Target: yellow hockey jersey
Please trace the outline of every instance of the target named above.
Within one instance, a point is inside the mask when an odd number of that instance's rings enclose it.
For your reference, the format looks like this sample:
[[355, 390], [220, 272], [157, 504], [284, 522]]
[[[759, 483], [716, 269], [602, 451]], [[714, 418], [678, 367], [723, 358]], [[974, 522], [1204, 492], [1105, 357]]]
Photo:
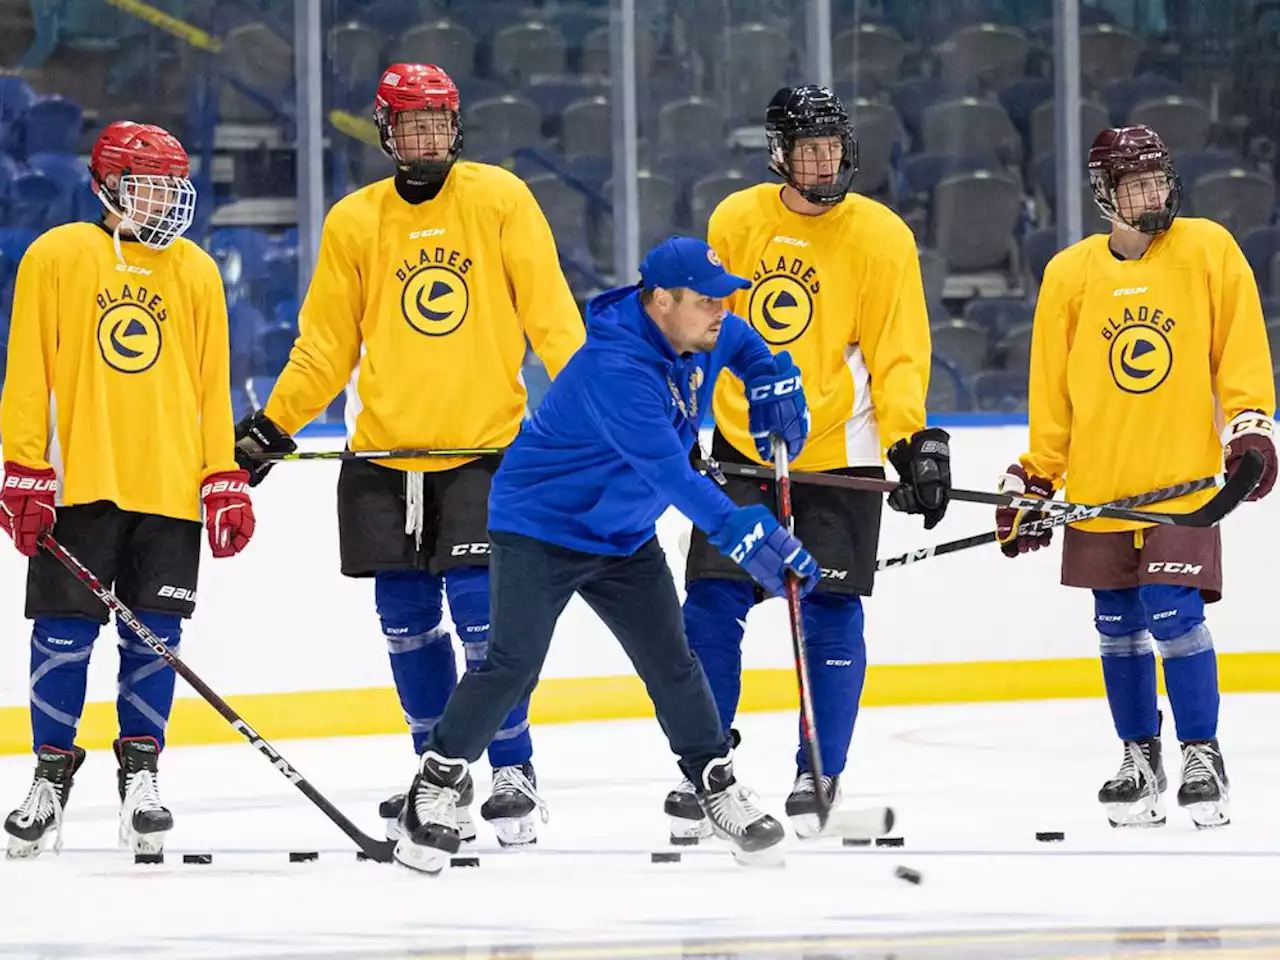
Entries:
[[59, 477], [58, 502], [67, 506], [109, 500], [124, 510], [196, 521], [201, 519], [200, 486], [207, 474], [236, 469], [230, 390], [228, 323], [222, 283], [215, 262], [195, 244], [181, 237], [165, 250], [154, 250], [134, 241], [121, 242], [127, 264], [117, 259], [111, 234], [95, 223], [73, 223], [54, 228], [34, 241], [19, 264], [0, 418], [4, 458], [37, 469], [52, 467]]
[[[581, 316], [560, 268], [551, 229], [526, 184], [502, 168], [460, 161], [435, 198], [413, 206], [398, 196], [393, 178], [378, 181], [338, 201], [326, 216], [317, 266], [300, 313], [300, 333], [264, 411], [270, 419], [291, 434], [312, 420], [346, 384], [348, 444], [354, 449], [503, 447], [516, 437], [528, 399], [521, 376], [526, 335], [553, 378], [586, 338]], [[385, 465], [404, 470], [440, 471], [461, 465], [466, 459], [388, 460]]]
[[[778, 184], [763, 184], [734, 193], [719, 204], [709, 223], [708, 240], [730, 272], [753, 278], [753, 288], [734, 294], [729, 309], [748, 320], [774, 351], [789, 350], [801, 372], [812, 421], [809, 439], [793, 467], [813, 471], [881, 464], [885, 448], [925, 427], [925, 398], [930, 370], [931, 342], [917, 251], [911, 230], [895, 213], [877, 202], [853, 193], [820, 217], [796, 214], [783, 205]], [[749, 430], [743, 383], [726, 370], [718, 382], [713, 401], [717, 427], [741, 455], [759, 461]]]
[[[1034, 318], [1029, 388], [1030, 451], [1020, 459], [1026, 471], [1065, 485], [1068, 500], [1100, 503], [1220, 472], [1224, 464], [1220, 431], [1234, 416], [1251, 409], [1274, 415], [1275, 395], [1268, 342], [1256, 282], [1238, 245], [1226, 229], [1206, 219], [1180, 218], [1154, 240], [1143, 258], [1125, 262], [1111, 254], [1107, 235], [1093, 235], [1057, 254], [1047, 267]], [[1213, 496], [1210, 490], [1148, 508], [1176, 512], [1192, 511]], [[1143, 524], [1100, 519], [1080, 526], [1095, 531], [1135, 529]]]

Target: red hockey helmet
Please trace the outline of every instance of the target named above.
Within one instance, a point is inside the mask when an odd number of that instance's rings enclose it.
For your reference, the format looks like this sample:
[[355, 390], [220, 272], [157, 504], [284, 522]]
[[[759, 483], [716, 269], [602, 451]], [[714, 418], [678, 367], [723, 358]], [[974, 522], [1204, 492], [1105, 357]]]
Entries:
[[[461, 152], [463, 137], [458, 88], [444, 70], [432, 64], [394, 63], [384, 70], [375, 93], [374, 118], [384, 150], [412, 181], [442, 183]], [[440, 113], [447, 119], [447, 126], [442, 126], [428, 115], [433, 112]], [[416, 117], [402, 118], [402, 113], [420, 114]]]
[[[1158, 234], [1169, 228], [1180, 207], [1181, 186], [1174, 169], [1168, 149], [1155, 131], [1144, 125], [1104, 129], [1095, 139], [1088, 154], [1088, 170], [1095, 201], [1108, 220], [1150, 235]], [[1145, 197], [1148, 188], [1164, 194], [1163, 206], [1156, 210], [1148, 209]], [[1127, 216], [1120, 210], [1122, 206], [1138, 211]]]
[[92, 188], [108, 211], [121, 219], [121, 228], [149, 247], [162, 250], [188, 229], [194, 217], [195, 191], [189, 177], [190, 163], [188, 154], [178, 140], [161, 127], [117, 120], [105, 128], [92, 149], [90, 167]]

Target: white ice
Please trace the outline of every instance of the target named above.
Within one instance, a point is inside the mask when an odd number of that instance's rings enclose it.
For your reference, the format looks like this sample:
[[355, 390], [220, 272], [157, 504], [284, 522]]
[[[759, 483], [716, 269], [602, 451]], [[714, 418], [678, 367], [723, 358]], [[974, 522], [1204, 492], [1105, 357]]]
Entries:
[[[1162, 830], [1112, 831], [1094, 799], [1098, 787], [1119, 765], [1120, 752], [1103, 700], [875, 709], [861, 714], [845, 784], [845, 804], [891, 803], [898, 809], [905, 848], [867, 851], [791, 843], [785, 870], [739, 868], [719, 847], [707, 846], [676, 864], [651, 864], [649, 852], [665, 849], [666, 827], [660, 803], [678, 775], [655, 721], [636, 721], [536, 728], [535, 760], [551, 816], [536, 853], [496, 854], [491, 832], [480, 820], [480, 869], [456, 868], [435, 879], [394, 866], [357, 862], [347, 840], [248, 745], [170, 749], [162, 762], [162, 791], [177, 820], [165, 866], [142, 867], [116, 847], [114, 762], [107, 753], [92, 753], [76, 782], [65, 826], [63, 852], [30, 862], [0, 862], [0, 957], [401, 957], [454, 948], [453, 956], [490, 956], [490, 949], [528, 945], [521, 957], [639, 956], [618, 943], [661, 944], [661, 955], [682, 955], [680, 944], [724, 937], [723, 956], [735, 955], [733, 944], [826, 934], [840, 939], [914, 933], [1249, 925], [1276, 922], [1280, 840], [1280, 751], [1275, 734], [1278, 695], [1237, 695], [1224, 698], [1221, 735], [1233, 789], [1234, 824], [1219, 831], [1196, 831], [1173, 801], [1179, 762], [1168, 717], [1164, 759], [1170, 768], [1169, 823]], [[377, 802], [408, 785], [413, 763], [407, 736], [276, 743], [288, 759], [368, 832], [380, 835]], [[791, 714], [741, 716], [737, 773], [778, 816], [793, 775], [795, 724]], [[30, 757], [0, 758], [0, 806], [9, 808], [24, 797], [32, 770]], [[894, 878], [900, 863], [924, 873], [919, 887]], [[322, 850], [316, 863], [291, 865], [285, 853]], [[182, 865], [182, 852], [211, 852], [212, 865]], [[1036, 843], [1037, 830], [1065, 831], [1062, 844]], [[481, 799], [488, 781], [483, 762], [476, 772]]]

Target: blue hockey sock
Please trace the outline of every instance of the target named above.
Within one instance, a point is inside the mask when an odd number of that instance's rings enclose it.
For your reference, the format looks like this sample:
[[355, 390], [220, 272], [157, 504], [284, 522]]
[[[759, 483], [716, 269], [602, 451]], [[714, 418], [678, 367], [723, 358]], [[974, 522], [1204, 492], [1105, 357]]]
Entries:
[[[449, 571], [445, 576], [445, 586], [451, 616], [463, 642], [468, 671], [478, 669], [487, 659], [490, 629], [489, 570], [484, 567], [467, 567]], [[488, 748], [488, 758], [492, 767], [520, 765], [531, 761], [533, 750], [528, 718], [529, 702], [527, 697], [516, 704], [504, 719]]]
[[690, 649], [700, 661], [714, 697], [722, 725], [726, 730], [732, 725], [740, 700], [742, 667], [741, 646], [747, 616], [754, 602], [754, 584], [745, 581], [710, 579], [699, 579], [689, 583], [683, 609], [684, 624]]
[[[124, 624], [117, 621], [119, 656], [117, 709], [120, 737], [125, 738], [150, 737], [155, 739], [160, 750], [165, 746], [165, 732], [173, 704], [176, 676], [174, 670]], [[182, 622], [178, 614], [139, 611], [138, 618], [175, 654], [180, 653]]]
[[420, 571], [380, 573], [375, 577], [375, 593], [377, 609], [387, 643], [393, 677], [416, 752], [421, 753], [457, 682], [457, 665], [449, 633], [442, 628], [442, 579]]
[[101, 626], [96, 621], [77, 617], [36, 617], [33, 624], [30, 664], [30, 703], [34, 752], [45, 745], [67, 751], [73, 746], [86, 695], [88, 665], [92, 647]]
[[[833, 776], [843, 772], [855, 724], [866, 671], [866, 653], [864, 637], [864, 613], [860, 597], [816, 592], [804, 599], [802, 606], [814, 714], [824, 775]], [[809, 772], [809, 764], [802, 740], [797, 753], [797, 765], [800, 770]]]
[[1175, 719], [1177, 736], [1180, 741], [1207, 740], [1216, 737], [1220, 702], [1216, 657], [1212, 637], [1204, 621], [1204, 604], [1197, 588], [1163, 585], [1149, 585], [1141, 588], [1142, 600], [1162, 658], [1167, 693]]
[[1099, 635], [1102, 669], [1107, 698], [1117, 734], [1122, 740], [1141, 740], [1156, 735], [1159, 730], [1155, 661], [1150, 634], [1146, 627], [1146, 617], [1136, 588], [1118, 590], [1094, 590], [1096, 627]]

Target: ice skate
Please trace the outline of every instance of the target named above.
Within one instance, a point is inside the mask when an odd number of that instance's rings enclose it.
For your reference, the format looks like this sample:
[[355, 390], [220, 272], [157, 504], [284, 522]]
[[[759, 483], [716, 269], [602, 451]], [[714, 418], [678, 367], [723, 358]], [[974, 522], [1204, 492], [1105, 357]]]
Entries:
[[122, 738], [112, 744], [119, 766], [117, 774], [121, 807], [119, 819], [119, 841], [121, 845], [141, 854], [158, 854], [163, 852], [166, 835], [173, 827], [172, 813], [162, 805], [158, 788], [157, 769], [160, 749], [156, 739], [149, 737]]
[[465, 760], [445, 758], [431, 750], [421, 754], [419, 773], [411, 784], [400, 817], [400, 835], [393, 854], [396, 861], [409, 868], [434, 875], [440, 873], [460, 847], [457, 807], [468, 776], [468, 768]]
[[32, 785], [24, 802], [5, 818], [4, 828], [9, 837], [6, 855], [8, 859], [23, 859], [34, 858], [40, 854], [50, 833], [55, 834], [54, 847], [55, 852], [61, 848], [61, 828], [63, 812], [67, 803], [75, 774], [85, 760], [85, 751], [77, 746], [68, 751], [42, 745], [37, 752], [37, 764]]
[[1124, 759], [1117, 773], [1103, 785], [1098, 794], [1098, 801], [1103, 804], [1112, 827], [1151, 827], [1163, 825], [1166, 821], [1161, 795], [1167, 788], [1167, 779], [1163, 768], [1160, 736], [1133, 741], [1124, 741]]
[[[456, 814], [460, 839], [462, 843], [473, 842], [476, 838], [476, 828], [469, 808], [474, 800], [474, 785], [469, 770], [461, 787]], [[388, 840], [399, 840], [401, 836], [400, 827], [400, 817], [403, 810], [406, 795], [401, 793], [384, 800], [379, 806], [379, 815], [385, 820], [385, 835]]]
[[[804, 840], [816, 838], [820, 835], [822, 827], [819, 821], [817, 799], [814, 788], [815, 780], [811, 773], [798, 771], [792, 790], [785, 802], [785, 812], [789, 819], [798, 838]], [[831, 776], [824, 775], [822, 779], [824, 792], [829, 799], [829, 808], [833, 809], [840, 803], [841, 797], [840, 780], [839, 775]]]
[[1182, 744], [1183, 763], [1182, 768], [1182, 782], [1177, 795], [1178, 805], [1186, 808], [1197, 828], [1203, 829], [1224, 826], [1230, 823], [1229, 804], [1229, 783], [1218, 741], [1215, 737], [1211, 740], [1186, 742]]
[[715, 835], [731, 844], [735, 860], [744, 865], [778, 866], [783, 862], [778, 846], [786, 835], [781, 823], [756, 807], [754, 793], [735, 780], [731, 756], [712, 760], [704, 769], [702, 775], [703, 790], [698, 794], [698, 799]]
[[701, 839], [710, 838], [713, 834], [711, 825], [698, 801], [694, 785], [685, 777], [674, 789], [669, 792], [664, 802], [664, 813], [669, 817], [670, 831], [669, 841], [672, 845], [683, 846], [697, 845]]
[[537, 821], [535, 811], [544, 823], [550, 818], [548, 808], [536, 791], [536, 774], [531, 763], [494, 768], [491, 794], [481, 807], [481, 816], [493, 825], [499, 844], [504, 847], [518, 847], [537, 843]]

